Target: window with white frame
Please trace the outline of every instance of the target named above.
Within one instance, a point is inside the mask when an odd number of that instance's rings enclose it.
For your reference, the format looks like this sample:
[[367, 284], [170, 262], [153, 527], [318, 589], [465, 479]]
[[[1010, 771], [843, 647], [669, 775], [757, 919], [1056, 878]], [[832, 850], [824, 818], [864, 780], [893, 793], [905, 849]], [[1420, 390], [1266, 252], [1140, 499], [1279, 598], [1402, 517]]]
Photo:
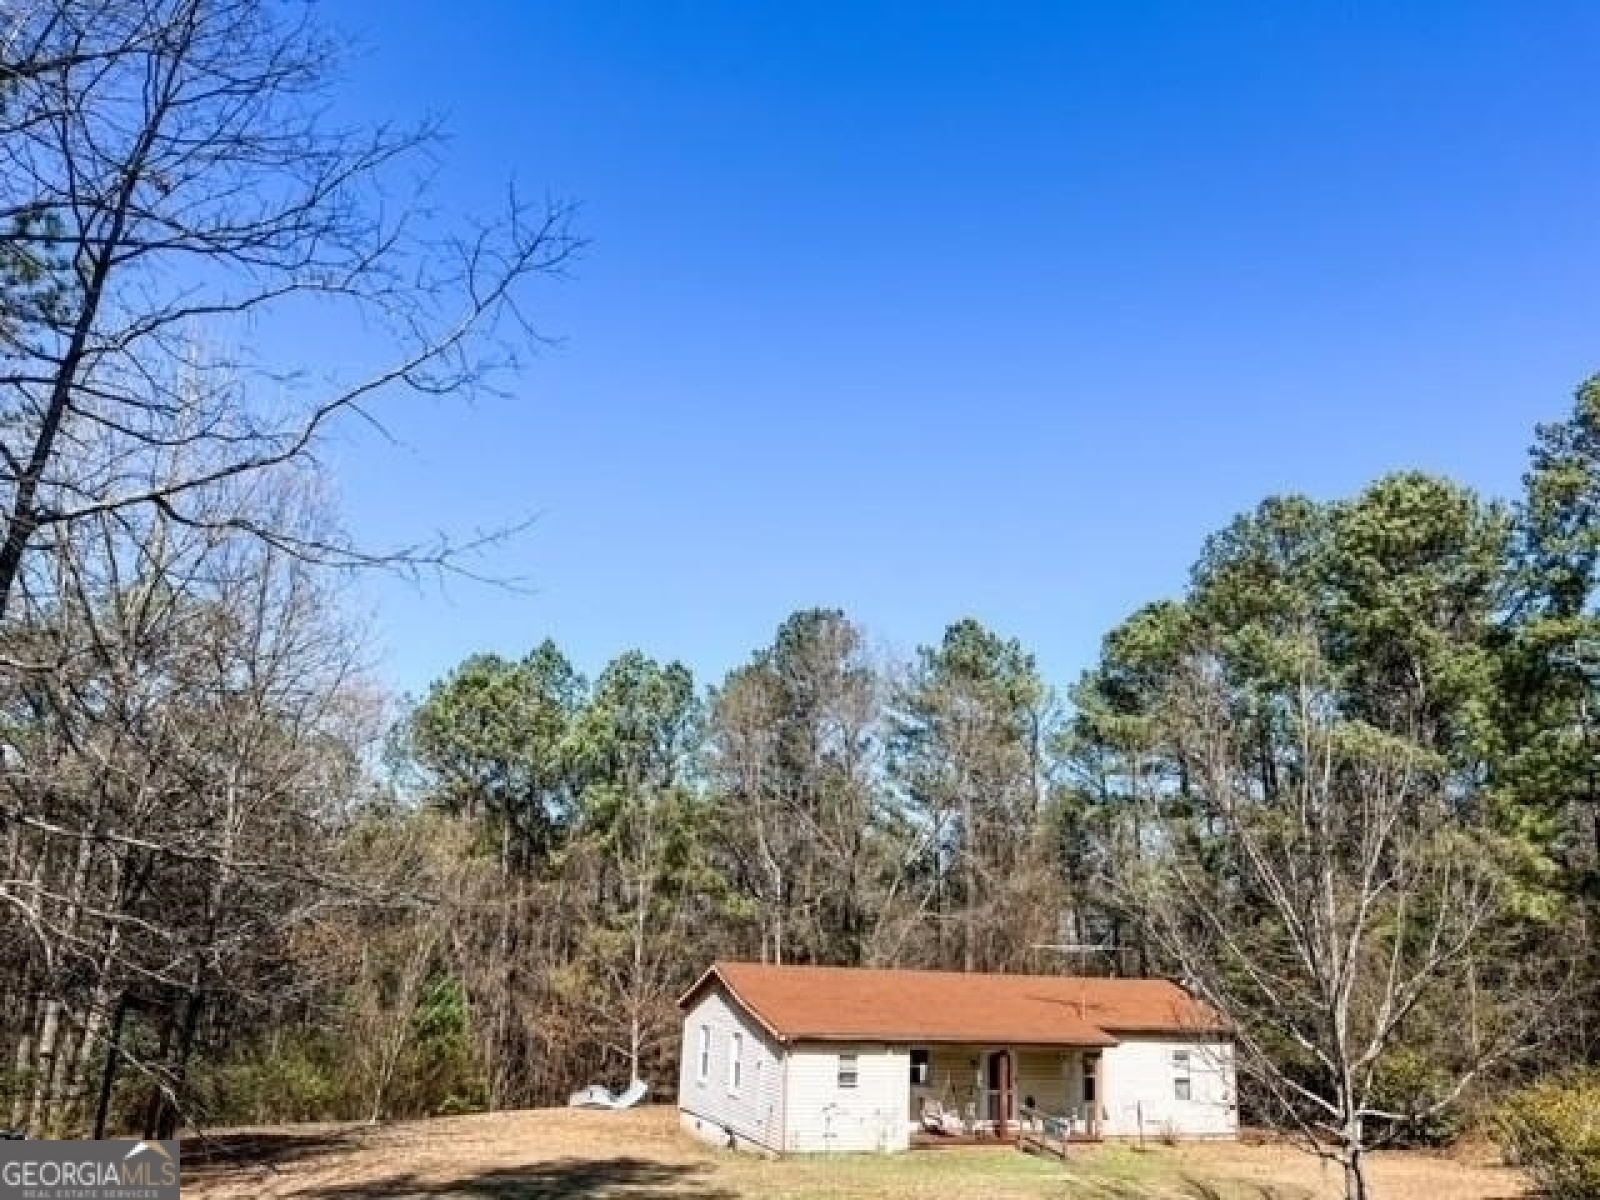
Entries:
[[701, 1025], [698, 1030], [697, 1080], [704, 1083], [709, 1074], [711, 1038], [711, 1033], [708, 1025]]
[[838, 1055], [837, 1078], [837, 1086], [841, 1089], [855, 1089], [858, 1085], [858, 1057], [855, 1053], [843, 1054]]
[[742, 1058], [743, 1036], [741, 1032], [733, 1032], [730, 1036], [728, 1073], [727, 1082], [729, 1090], [736, 1092], [740, 1089], [742, 1082]]
[[1172, 1058], [1175, 1100], [1190, 1101], [1192, 1093], [1192, 1084], [1190, 1052], [1186, 1050], [1173, 1051]]

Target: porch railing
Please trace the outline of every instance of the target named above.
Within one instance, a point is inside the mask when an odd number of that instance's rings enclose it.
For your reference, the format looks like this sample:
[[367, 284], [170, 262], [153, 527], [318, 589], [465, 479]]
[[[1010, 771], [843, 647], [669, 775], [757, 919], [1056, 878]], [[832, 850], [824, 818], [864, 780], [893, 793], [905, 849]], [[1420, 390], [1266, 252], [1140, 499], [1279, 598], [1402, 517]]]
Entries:
[[1050, 1113], [1037, 1108], [1024, 1106], [1019, 1109], [1020, 1122], [1017, 1137], [1017, 1147], [1026, 1152], [1044, 1154], [1067, 1161], [1073, 1120], [1064, 1115]]

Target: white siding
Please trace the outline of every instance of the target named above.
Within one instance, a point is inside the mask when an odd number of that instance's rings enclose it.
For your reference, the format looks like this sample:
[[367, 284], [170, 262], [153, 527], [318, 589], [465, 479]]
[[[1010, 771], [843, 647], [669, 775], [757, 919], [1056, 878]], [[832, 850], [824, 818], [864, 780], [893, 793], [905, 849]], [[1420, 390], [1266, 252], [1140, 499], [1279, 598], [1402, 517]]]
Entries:
[[[782, 1149], [795, 1152], [875, 1152], [902, 1150], [908, 1147], [909, 1050], [904, 1046], [887, 1046], [880, 1043], [852, 1044], [804, 1043], [791, 1047], [785, 1069], [786, 1091], [784, 1106], [788, 1122]], [[857, 1084], [853, 1089], [838, 1087], [839, 1055], [856, 1054]]]
[[[680, 1061], [679, 1105], [683, 1127], [712, 1144], [727, 1145], [730, 1131], [735, 1141], [774, 1151], [781, 1149], [783, 1124], [783, 1049], [735, 1004], [729, 1002], [720, 987], [712, 987], [685, 1016]], [[731, 1088], [730, 1050], [737, 1033], [742, 1041], [740, 1087]], [[703, 1079], [699, 1071], [699, 1040], [702, 1026], [710, 1031], [709, 1061]]]
[[[1115, 1138], [1138, 1135], [1141, 1117], [1145, 1136], [1160, 1136], [1169, 1132], [1180, 1137], [1228, 1137], [1237, 1135], [1238, 1124], [1233, 1048], [1230, 1042], [1197, 1042], [1125, 1035], [1118, 1045], [1104, 1050], [1099, 1080], [1100, 1101], [1105, 1117], [1104, 1133]], [[1177, 1098], [1175, 1082], [1174, 1052], [1185, 1051], [1189, 1054], [1190, 1099]]]
[[1068, 1107], [1068, 1090], [1065, 1052], [1051, 1049], [1022, 1049], [1014, 1053], [1016, 1068], [1016, 1103], [1019, 1109], [1032, 1098], [1032, 1106], [1053, 1115], [1065, 1115]]

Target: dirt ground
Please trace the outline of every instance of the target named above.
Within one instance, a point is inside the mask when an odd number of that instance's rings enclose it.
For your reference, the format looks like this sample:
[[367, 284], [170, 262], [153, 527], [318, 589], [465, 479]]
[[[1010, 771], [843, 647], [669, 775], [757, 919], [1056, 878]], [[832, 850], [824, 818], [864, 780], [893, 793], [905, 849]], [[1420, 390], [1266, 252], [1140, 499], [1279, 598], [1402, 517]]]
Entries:
[[[295, 1126], [236, 1131], [183, 1142], [184, 1195], [205, 1200], [548, 1200], [676, 1200], [685, 1196], [714, 1200], [927, 1200], [958, 1195], [987, 1200], [1082, 1197], [1127, 1200], [1317, 1200], [1339, 1195], [1338, 1175], [1289, 1146], [1236, 1143], [1137, 1148], [1119, 1145], [1081, 1148], [1067, 1166], [1004, 1148], [922, 1151], [890, 1156], [797, 1157], [777, 1161], [707, 1148], [678, 1131], [675, 1109], [664, 1106], [619, 1113], [542, 1110], [365, 1126]], [[1525, 1194], [1521, 1176], [1496, 1164], [1486, 1148], [1445, 1157], [1416, 1153], [1379, 1154], [1373, 1162], [1375, 1200], [1512, 1200]]]

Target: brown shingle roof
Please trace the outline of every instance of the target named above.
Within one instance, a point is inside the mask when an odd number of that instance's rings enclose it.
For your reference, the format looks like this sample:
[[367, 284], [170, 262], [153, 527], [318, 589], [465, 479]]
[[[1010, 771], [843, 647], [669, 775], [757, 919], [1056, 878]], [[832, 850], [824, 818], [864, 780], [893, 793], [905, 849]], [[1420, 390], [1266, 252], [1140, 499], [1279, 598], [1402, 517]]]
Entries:
[[1165, 980], [981, 974], [720, 962], [713, 965], [679, 1002], [686, 1009], [710, 983], [718, 982], [779, 1040], [879, 1040], [895, 1042], [969, 1043], [1102, 1046], [1116, 1044], [1116, 1033], [1220, 1032], [1227, 1024], [1212, 1010], [1175, 984]]

